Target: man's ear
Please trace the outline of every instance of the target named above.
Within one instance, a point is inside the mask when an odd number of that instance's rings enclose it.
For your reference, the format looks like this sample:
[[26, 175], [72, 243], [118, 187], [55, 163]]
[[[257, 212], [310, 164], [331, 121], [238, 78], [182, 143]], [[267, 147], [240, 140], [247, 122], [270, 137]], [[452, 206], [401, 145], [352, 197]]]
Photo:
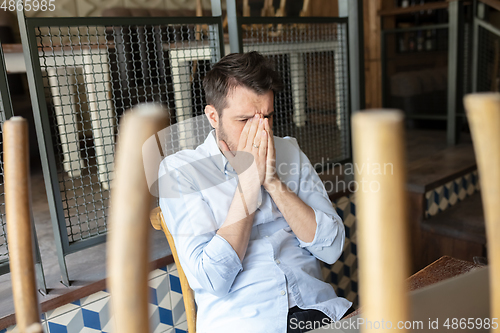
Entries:
[[205, 114], [209, 121], [212, 127], [218, 129], [219, 122], [219, 118], [218, 113], [214, 106], [212, 105], [206, 105], [205, 110]]

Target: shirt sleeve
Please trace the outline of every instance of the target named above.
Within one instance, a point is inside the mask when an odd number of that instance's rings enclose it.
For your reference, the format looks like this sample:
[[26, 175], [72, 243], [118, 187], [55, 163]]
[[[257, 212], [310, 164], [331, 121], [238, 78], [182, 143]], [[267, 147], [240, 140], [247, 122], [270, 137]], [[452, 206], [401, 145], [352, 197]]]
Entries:
[[228, 293], [237, 275], [242, 269], [241, 261], [231, 245], [223, 238], [215, 233], [218, 228], [209, 205], [204, 199], [201, 192], [194, 181], [182, 172], [180, 168], [170, 169], [166, 167], [167, 163], [163, 162], [160, 168], [159, 178], [160, 194], [160, 206], [170, 232], [174, 240], [181, 265], [189, 279], [189, 275], [197, 281], [189, 281], [191, 285], [197, 284], [202, 288], [216, 296], [223, 297]]
[[304, 242], [299, 239], [299, 246], [305, 248], [320, 260], [332, 265], [339, 258], [342, 253], [345, 239], [345, 232], [343, 222], [335, 210], [329, 198], [322, 181], [312, 166], [309, 160], [297, 145], [300, 152], [300, 164], [301, 166], [298, 195], [302, 200], [314, 210], [317, 225], [314, 239], [310, 242]]

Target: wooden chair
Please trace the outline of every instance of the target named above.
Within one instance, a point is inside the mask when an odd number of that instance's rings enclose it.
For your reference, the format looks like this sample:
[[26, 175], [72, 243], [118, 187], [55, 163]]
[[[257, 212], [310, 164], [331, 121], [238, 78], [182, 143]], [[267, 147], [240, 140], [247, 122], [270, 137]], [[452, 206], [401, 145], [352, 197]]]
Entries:
[[150, 212], [150, 218], [152, 226], [157, 230], [163, 230], [167, 239], [169, 245], [178, 271], [185, 308], [188, 327], [188, 333], [196, 333], [196, 307], [194, 299], [194, 292], [190, 287], [184, 272], [180, 264], [173, 237], [169, 231], [160, 207], [157, 207]]
[[5, 186], [5, 203], [11, 276], [14, 304], [16, 315], [17, 331], [23, 333], [43, 333], [40, 323], [35, 274], [35, 266], [33, 256], [33, 240], [30, 208], [29, 169], [28, 126], [27, 121], [20, 117], [14, 117], [4, 123], [3, 129]]
[[143, 160], [143, 144], [159, 131], [169, 126], [168, 112], [157, 104], [138, 106], [133, 111], [125, 113], [120, 123], [120, 130], [115, 157], [115, 175], [112, 183], [111, 190], [109, 213], [110, 228], [107, 241], [107, 272], [108, 276], [107, 285], [111, 294], [111, 307], [114, 318], [114, 332], [125, 333], [150, 332], [149, 313], [149, 289], [148, 285], [149, 265], [149, 236], [151, 229], [149, 225], [149, 210], [153, 197], [150, 193], [145, 174], [145, 166]]
[[488, 260], [490, 268], [490, 318], [496, 318], [500, 317], [500, 286], [498, 282], [500, 278], [500, 242], [498, 242], [500, 235], [500, 208], [498, 204], [500, 200], [500, 134], [499, 130], [500, 124], [500, 94], [496, 93], [470, 94], [464, 98], [464, 103], [471, 131], [478, 168], [486, 227], [488, 254]]

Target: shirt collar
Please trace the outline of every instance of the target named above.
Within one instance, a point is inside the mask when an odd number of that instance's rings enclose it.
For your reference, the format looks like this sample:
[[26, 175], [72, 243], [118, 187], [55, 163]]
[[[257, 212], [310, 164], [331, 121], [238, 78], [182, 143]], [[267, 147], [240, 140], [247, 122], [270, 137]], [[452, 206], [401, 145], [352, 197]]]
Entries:
[[[214, 160], [217, 167], [221, 172], [225, 173], [226, 170], [231, 171], [229, 172], [235, 171], [229, 163], [227, 159], [219, 148], [217, 143], [215, 129], [213, 129], [208, 135], [203, 144], [206, 148], [209, 156], [213, 157], [217, 157]], [[223, 159], [218, 158], [219, 154]]]

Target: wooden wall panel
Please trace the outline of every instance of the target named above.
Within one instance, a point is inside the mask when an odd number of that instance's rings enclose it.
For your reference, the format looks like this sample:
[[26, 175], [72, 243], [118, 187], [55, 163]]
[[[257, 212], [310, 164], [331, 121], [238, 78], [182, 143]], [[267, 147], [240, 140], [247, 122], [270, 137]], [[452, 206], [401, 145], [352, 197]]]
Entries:
[[382, 6], [382, 0], [363, 0], [364, 24], [364, 39], [365, 71], [365, 88], [366, 108], [378, 108], [382, 107], [382, 81], [381, 58], [381, 29], [380, 18], [378, 14]]
[[311, 16], [321, 17], [325, 16], [326, 17], [332, 16], [334, 17], [338, 16], [338, 0], [311, 0], [310, 5]]

